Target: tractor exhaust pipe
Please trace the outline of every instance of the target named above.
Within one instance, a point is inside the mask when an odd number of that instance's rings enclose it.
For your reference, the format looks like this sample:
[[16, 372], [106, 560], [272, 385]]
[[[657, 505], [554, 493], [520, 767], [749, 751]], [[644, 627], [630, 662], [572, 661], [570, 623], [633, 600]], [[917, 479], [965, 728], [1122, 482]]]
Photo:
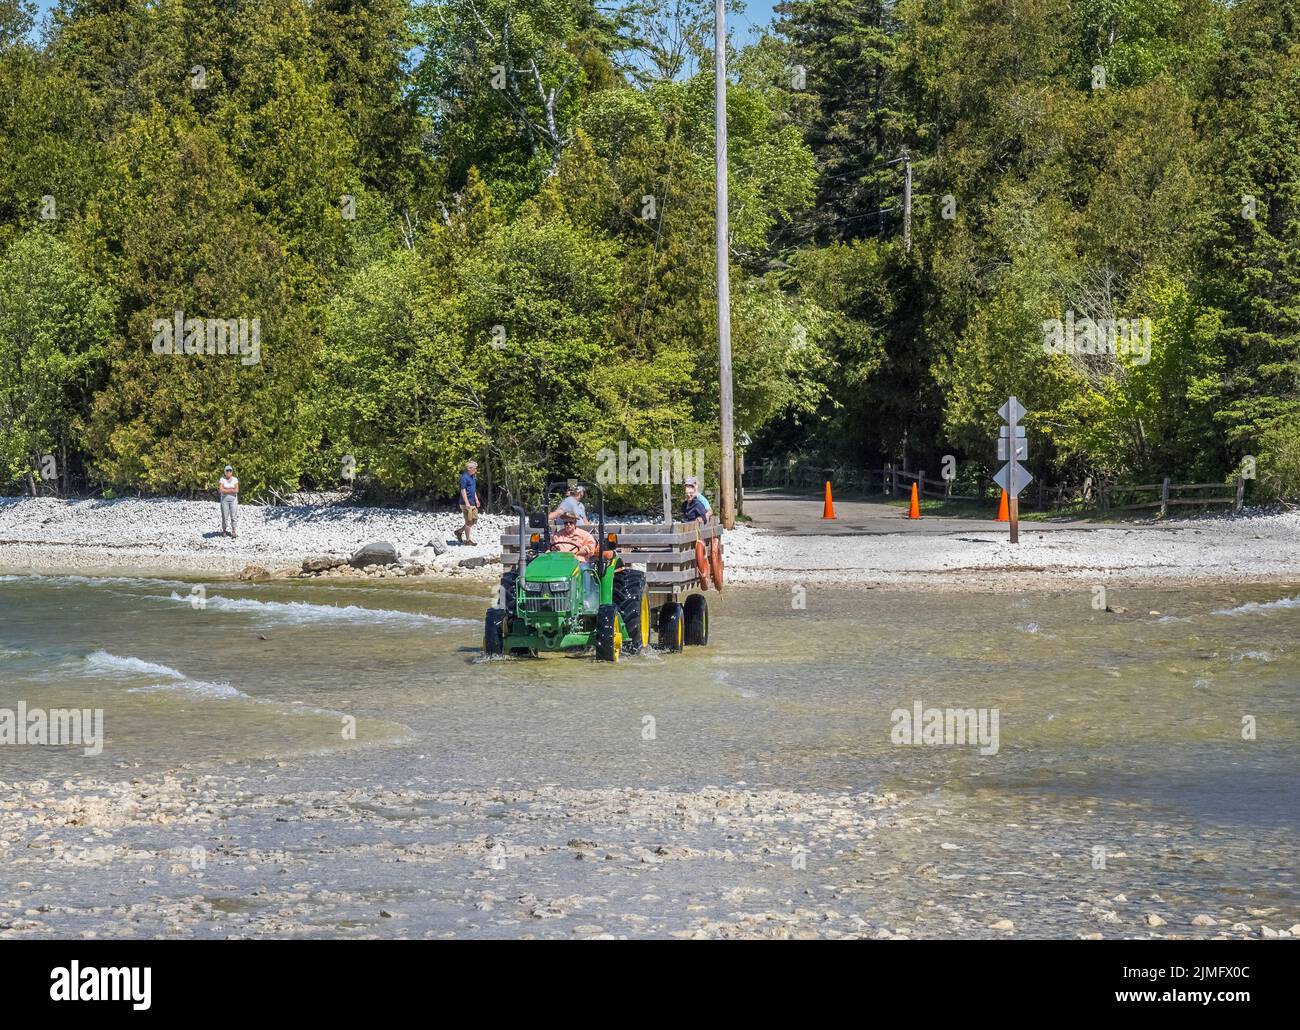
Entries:
[[528, 534], [526, 513], [522, 507], [514, 504], [511, 508], [519, 514], [519, 546], [518, 569], [519, 581], [522, 582], [526, 566], [526, 554]]

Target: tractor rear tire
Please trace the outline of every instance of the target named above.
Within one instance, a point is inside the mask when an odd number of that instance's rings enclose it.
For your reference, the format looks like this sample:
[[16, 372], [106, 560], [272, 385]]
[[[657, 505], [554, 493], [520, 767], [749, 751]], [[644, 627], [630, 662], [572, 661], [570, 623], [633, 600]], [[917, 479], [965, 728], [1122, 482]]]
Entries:
[[633, 570], [627, 570], [616, 575], [615, 601], [623, 618], [627, 633], [623, 646], [631, 653], [639, 653], [649, 642], [651, 620], [648, 594], [646, 590], [644, 573]]
[[504, 650], [504, 643], [507, 612], [504, 608], [491, 608], [486, 612], [483, 649], [485, 654], [492, 655], [501, 655]]
[[613, 590], [613, 602], [621, 607], [624, 601], [630, 596], [638, 596], [646, 591], [646, 576], [644, 571], [624, 566], [615, 571]]
[[618, 662], [623, 640], [619, 624], [619, 611], [617, 606], [610, 604], [600, 606], [597, 613], [596, 628], [596, 656], [599, 661]]
[[684, 641], [686, 645], [695, 646], [707, 645], [709, 632], [709, 618], [706, 598], [701, 594], [693, 594], [687, 597], [684, 606]]
[[658, 646], [661, 651], [678, 652], [682, 650], [684, 639], [684, 613], [682, 605], [675, 602], [667, 602], [659, 609], [658, 630]]
[[515, 608], [518, 571], [513, 570], [503, 573], [500, 580], [500, 589], [497, 600], [499, 605], [508, 611], [514, 612]]

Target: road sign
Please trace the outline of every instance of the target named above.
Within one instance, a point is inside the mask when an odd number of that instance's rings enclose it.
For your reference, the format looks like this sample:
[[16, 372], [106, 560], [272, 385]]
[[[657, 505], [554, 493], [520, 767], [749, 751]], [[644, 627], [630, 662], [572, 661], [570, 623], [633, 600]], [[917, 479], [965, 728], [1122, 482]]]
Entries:
[[1026, 409], [1021, 405], [1017, 399], [1013, 396], [998, 411], [999, 417], [1005, 422], [1014, 424], [1020, 422], [1026, 413]]
[[1031, 473], [1023, 466], [1016, 462], [1016, 469], [1014, 485], [1014, 491], [1008, 481], [1009, 479], [1008, 473], [1011, 467], [1010, 463], [1004, 466], [995, 473], [993, 477], [994, 482], [1002, 489], [1007, 491], [1009, 498], [1016, 498], [1019, 492], [1033, 480]]
[[[1015, 442], [1015, 458], [1019, 460], [1028, 460], [1029, 455], [1028, 450], [1027, 440], [1019, 437]], [[1010, 458], [1009, 440], [1001, 437], [998, 441], [998, 460], [1007, 462]], [[1020, 477], [1016, 476], [1019, 484]]]
[[998, 443], [998, 459], [1009, 462], [993, 476], [995, 483], [1007, 494], [1010, 543], [1018, 544], [1018, 493], [1032, 481], [1032, 475], [1018, 461], [1028, 458], [1028, 448], [1023, 427], [1019, 424], [1026, 414], [1026, 410], [1013, 394], [999, 409], [999, 415], [1006, 424], [1000, 427]]

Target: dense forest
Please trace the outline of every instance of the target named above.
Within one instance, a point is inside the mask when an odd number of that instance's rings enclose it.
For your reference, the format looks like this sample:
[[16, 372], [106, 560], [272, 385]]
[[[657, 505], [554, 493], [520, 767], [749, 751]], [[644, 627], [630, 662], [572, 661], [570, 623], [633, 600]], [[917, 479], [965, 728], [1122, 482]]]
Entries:
[[[458, 466], [475, 456], [498, 498], [534, 490], [546, 474], [591, 475], [602, 447], [703, 448], [717, 468], [718, 386], [714, 292], [712, 0], [63, 0], [42, 27], [26, 0], [0, 0], [0, 492], [184, 493], [209, 489], [228, 460], [249, 488], [335, 487], [347, 471], [381, 496], [451, 496]], [[773, 26], [729, 55], [730, 242], [737, 429], [750, 437], [749, 458], [797, 456], [863, 467], [893, 460], [933, 469], [950, 452], [968, 469], [993, 466], [998, 404], [1013, 392], [1025, 402], [1034, 473], [1051, 481], [1229, 478], [1253, 466], [1255, 498], [1300, 496], [1300, 3], [1282, 0], [786, 0]], [[1050, 323], [1143, 325], [1143, 349], [1060, 344], [1046, 339]], [[907, 168], [913, 184], [909, 238], [904, 239], [903, 188]]]

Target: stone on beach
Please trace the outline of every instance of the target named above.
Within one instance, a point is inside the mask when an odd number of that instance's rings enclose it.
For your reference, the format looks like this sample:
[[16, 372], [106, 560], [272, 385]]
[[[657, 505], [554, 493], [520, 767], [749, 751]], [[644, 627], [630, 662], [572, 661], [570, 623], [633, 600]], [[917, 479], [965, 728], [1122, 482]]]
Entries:
[[364, 545], [353, 554], [349, 563], [355, 568], [364, 568], [374, 565], [395, 565], [398, 561], [399, 556], [396, 548], [392, 543], [385, 541], [373, 541]]
[[304, 559], [302, 563], [302, 571], [307, 573], [322, 572], [349, 564], [349, 559], [345, 557], [324, 555]]

